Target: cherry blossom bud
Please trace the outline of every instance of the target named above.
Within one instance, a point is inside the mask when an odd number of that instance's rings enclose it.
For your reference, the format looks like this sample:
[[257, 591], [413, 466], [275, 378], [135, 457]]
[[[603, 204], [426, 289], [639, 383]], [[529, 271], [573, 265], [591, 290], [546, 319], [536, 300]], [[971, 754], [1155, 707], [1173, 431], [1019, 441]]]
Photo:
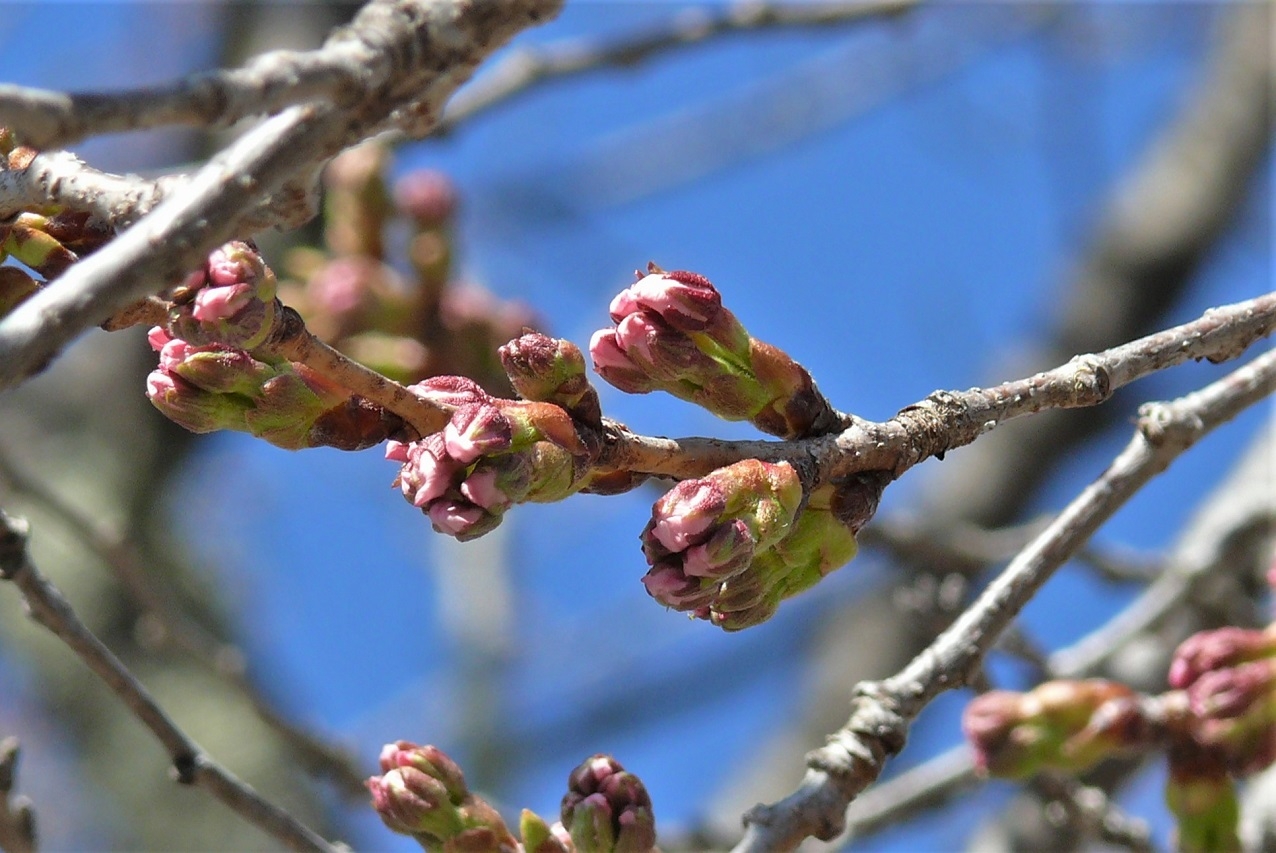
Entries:
[[407, 741], [401, 740], [384, 746], [379, 756], [379, 765], [383, 772], [402, 767], [412, 767], [425, 773], [441, 782], [451, 802], [459, 804], [468, 792], [463, 772], [459, 766], [443, 751], [432, 745], [420, 745]]
[[395, 832], [428, 838], [432, 840], [452, 837], [464, 828], [454, 804], [450, 802], [444, 785], [426, 773], [412, 767], [401, 767], [389, 770], [381, 776], [368, 779], [366, 784], [372, 794], [373, 806], [387, 827]]
[[275, 298], [277, 287], [275, 277], [252, 245], [241, 241], [232, 241], [211, 252], [204, 268], [180, 288], [174, 298], [175, 304], [170, 313], [168, 328], [173, 336], [197, 345], [218, 343], [250, 350], [262, 344], [273, 330], [277, 317]]
[[493, 399], [484, 389], [471, 379], [461, 376], [441, 375], [428, 378], [408, 387], [411, 392], [420, 397], [439, 406], [450, 409], [457, 409], [464, 405], [489, 402]]
[[790, 439], [830, 432], [838, 428], [841, 419], [816, 388], [808, 372], [779, 349], [751, 338], [741, 323], [721, 303], [721, 296], [703, 276], [686, 272], [665, 273], [652, 265], [651, 273], [618, 295], [610, 305], [610, 314], [617, 327], [595, 333], [589, 346], [597, 373], [621, 390], [635, 394], [661, 390], [701, 406], [726, 420], [748, 420], [764, 431]]
[[1050, 681], [1027, 693], [991, 691], [972, 700], [963, 717], [963, 730], [975, 750], [976, 767], [999, 777], [1025, 778], [1047, 767], [1073, 772], [1085, 770], [1101, 760], [1146, 745], [1152, 731], [1138, 696], [1129, 688], [1114, 681]]
[[431, 502], [427, 508], [427, 514], [435, 531], [452, 536], [461, 541], [468, 541], [488, 533], [502, 521], [500, 514], [489, 513], [481, 507], [462, 499], [450, 499], [445, 497]]
[[654, 848], [656, 840], [654, 818], [650, 798], [642, 782], [608, 755], [595, 755], [579, 766], [569, 776], [569, 789], [562, 802], [561, 811], [562, 823], [569, 831], [576, 848], [583, 853], [647, 853]]
[[499, 354], [507, 375], [516, 391], [528, 400], [554, 403], [565, 409], [575, 418], [595, 428], [601, 427], [601, 412], [597, 395], [587, 379], [584, 357], [578, 347], [566, 340], [552, 338], [536, 332], [528, 332], [499, 348]]
[[1187, 688], [1205, 673], [1225, 667], [1267, 657], [1276, 657], [1276, 623], [1264, 630], [1256, 630], [1230, 627], [1200, 632], [1186, 639], [1176, 650], [1168, 677], [1171, 686], [1180, 689]]
[[25, 212], [17, 215], [13, 220], [0, 224], [0, 260], [10, 255], [48, 280], [58, 276], [77, 260], [78, 256], [48, 231], [49, 219], [39, 213]]
[[246, 416], [252, 402], [239, 396], [213, 393], [200, 388], [176, 375], [162, 370], [155, 370], [147, 378], [147, 397], [156, 408], [168, 418], [189, 431], [202, 434], [225, 429], [247, 431]]
[[[650, 562], [665, 555], [683, 553], [693, 546], [705, 544], [715, 537], [713, 549], [700, 549], [692, 558], [697, 571], [704, 571], [719, 558], [733, 565], [748, 546], [744, 534], [751, 539], [754, 552], [771, 547], [788, 533], [802, 498], [802, 487], [795, 470], [786, 463], [772, 464], [749, 458], [714, 471], [705, 477], [681, 482], [654, 504], [651, 520], [643, 534], [644, 550]], [[725, 526], [733, 529], [722, 534], [718, 530]], [[737, 521], [742, 522], [745, 531], [740, 531]]]
[[615, 329], [604, 329], [594, 333], [591, 339], [589, 348], [595, 371], [610, 384], [626, 393], [643, 394], [662, 389], [662, 385], [636, 364], [619, 346]]
[[1199, 742], [1216, 749], [1234, 773], [1245, 776], [1261, 771], [1276, 761], [1276, 658], [1264, 658], [1259, 660], [1204, 672], [1187, 690], [1189, 706], [1194, 716], [1193, 729]]
[[469, 464], [485, 454], [497, 453], [510, 449], [513, 441], [513, 427], [508, 419], [497, 406], [491, 403], [470, 403], [462, 406], [454, 412], [444, 431], [444, 442], [448, 455], [463, 464]]
[[450, 179], [443, 173], [432, 170], [418, 170], [407, 174], [396, 183], [394, 189], [394, 201], [400, 212], [413, 219], [419, 227], [438, 228], [447, 222], [454, 214], [457, 203], [456, 191]]
[[407, 445], [397, 442], [388, 443], [386, 457], [394, 461], [401, 461], [403, 465], [394, 483], [414, 506], [424, 507], [431, 501], [444, 495], [452, 485], [453, 479], [465, 466], [447, 454], [442, 433], [435, 433], [419, 441]]

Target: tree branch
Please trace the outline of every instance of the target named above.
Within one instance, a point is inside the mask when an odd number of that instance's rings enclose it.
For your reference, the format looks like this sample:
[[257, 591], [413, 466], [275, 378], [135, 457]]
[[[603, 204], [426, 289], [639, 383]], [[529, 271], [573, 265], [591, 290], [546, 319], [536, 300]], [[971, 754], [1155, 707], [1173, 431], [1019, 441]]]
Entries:
[[[467, 78], [476, 64], [520, 30], [555, 13], [561, 0], [522, 0], [497, 3], [486, 0], [456, 0], [450, 3], [425, 4], [418, 0], [376, 0], [363, 9], [342, 38], [357, 36], [380, 45], [395, 70], [390, 80], [376, 90], [381, 96], [360, 102], [357, 110], [342, 110], [333, 102], [290, 107], [242, 136], [192, 176], [187, 188], [171, 197], [101, 250], [77, 263], [53, 285], [31, 297], [0, 322], [0, 388], [9, 387], [42, 368], [71, 339], [123, 307], [164, 288], [198, 265], [212, 248], [238, 234], [257, 204], [299, 176], [312, 177], [322, 163], [346, 146], [391, 122], [417, 134], [431, 127], [447, 97]], [[312, 214], [313, 193], [293, 187], [279, 213], [281, 221], [302, 222]]]
[[293, 850], [334, 852], [338, 849], [262, 796], [207, 755], [171, 719], [165, 711], [115, 655], [84, 625], [60, 591], [37, 571], [27, 553], [27, 525], [23, 520], [11, 518], [0, 510], [0, 577], [17, 585], [29, 614], [33, 619], [56, 635], [108, 686], [155, 737], [169, 754], [178, 782], [202, 786], [239, 815]]
[[365, 795], [364, 776], [346, 750], [323, 739], [280, 714], [259, 691], [247, 675], [243, 652], [236, 646], [213, 635], [186, 614], [168, 590], [158, 584], [158, 578], [145, 566], [153, 560], [118, 530], [80, 511], [46, 486], [22, 473], [5, 454], [0, 453], [0, 481], [11, 491], [37, 503], [65, 525], [107, 566], [140, 610], [139, 624], [151, 626], [148, 634], [177, 647], [234, 687], [253, 707], [260, 718], [294, 749], [302, 761], [337, 784], [344, 794], [357, 798]]
[[1152, 478], [1209, 431], [1276, 389], [1276, 352], [1269, 352], [1205, 388], [1172, 402], [1144, 405], [1135, 437], [1099, 478], [1089, 486], [1018, 556], [959, 619], [899, 673], [881, 682], [859, 684], [849, 721], [825, 746], [807, 755], [808, 773], [797, 791], [777, 804], [756, 807], [745, 816], [748, 831], [736, 851], [791, 850], [807, 835], [830, 840], [844, 829], [846, 806], [879, 775], [887, 758], [902, 750], [911, 721], [938, 694], [964, 685], [979, 669], [988, 650], [1050, 575], [1073, 555], [1101, 524]]
[[1005, 421], [1050, 409], [1089, 407], [1106, 401], [1115, 390], [1149, 374], [1191, 360], [1220, 361], [1236, 357], [1249, 345], [1276, 330], [1276, 292], [1250, 300], [1211, 310], [1197, 320], [1097, 353], [1074, 358], [1065, 365], [1027, 378], [984, 389], [961, 392], [938, 391], [882, 423], [855, 419], [854, 425], [840, 434], [791, 442], [763, 441], [732, 441], [704, 438], [667, 439], [639, 436], [614, 424], [599, 466], [683, 478], [699, 476], [747, 457], [814, 467], [819, 482], [865, 471], [885, 470], [897, 477], [923, 460], [971, 443]]
[[19, 746], [16, 738], [8, 737], [0, 741], [0, 849], [9, 853], [35, 853], [37, 838], [35, 817], [30, 801], [22, 796], [10, 798], [16, 775]]
[[537, 85], [561, 78], [611, 68], [631, 68], [660, 55], [691, 47], [717, 37], [771, 29], [824, 28], [881, 17], [895, 17], [915, 7], [920, 0], [859, 0], [798, 5], [740, 0], [723, 7], [708, 9], [688, 9], [650, 30], [603, 42], [575, 40], [521, 48], [491, 66], [485, 75], [453, 97], [434, 132], [439, 135], [451, 132], [457, 125]]

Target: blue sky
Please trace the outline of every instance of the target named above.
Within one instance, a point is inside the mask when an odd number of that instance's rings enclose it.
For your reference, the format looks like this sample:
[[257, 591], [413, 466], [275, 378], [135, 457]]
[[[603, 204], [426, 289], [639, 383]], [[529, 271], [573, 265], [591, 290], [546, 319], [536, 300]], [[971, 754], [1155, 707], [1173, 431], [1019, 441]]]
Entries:
[[[452, 174], [461, 192], [460, 255], [464, 276], [536, 307], [554, 333], [582, 344], [606, 322], [606, 303], [649, 260], [706, 274], [754, 335], [789, 350], [839, 407], [878, 420], [938, 388], [964, 388], [1009, 378], [1000, 367], [1049, 326], [1051, 309], [1110, 189], [1181, 105], [1207, 39], [1213, 7], [1188, 4], [1095, 4], [1071, 9], [1063, 25], [1043, 24], [1035, 6], [967, 5], [924, 9], [897, 20], [818, 32], [773, 32], [728, 39], [625, 69], [551, 83], [473, 120], [445, 139], [406, 146], [395, 171], [430, 166]], [[510, 773], [496, 791], [503, 804], [553, 813], [568, 769], [593, 751], [610, 751], [649, 782], [661, 824], [687, 826], [772, 726], [794, 712], [815, 620], [885, 576], [881, 560], [866, 554], [765, 626], [732, 636], [660, 609], [643, 594], [637, 538], [656, 494], [641, 491], [612, 498], [585, 497], [511, 512], [502, 546], [515, 606], [493, 701], [511, 746]], [[388, 487], [395, 470], [378, 453], [284, 452], [229, 434], [203, 441], [178, 489], [217, 523], [186, 531], [228, 599], [244, 603], [235, 616], [255, 668], [297, 717], [358, 742], [370, 766], [380, 743], [398, 738], [435, 742], [466, 757], [456, 634], [447, 626], [437, 564], [470, 558], [438, 544], [427, 523]], [[10, 29], [0, 33], [0, 80], [54, 87], [107, 87], [152, 82], [212, 63], [207, 11], [198, 5], [6, 6]], [[1198, 496], [1220, 477], [1262, 417], [1254, 411], [1208, 439], [1103, 528], [1099, 540], [1152, 550], [1168, 546]], [[1170, 322], [1189, 320], [1208, 306], [1249, 297], [1270, 287], [1269, 172]], [[1074, 639], [1112, 614], [1131, 593], [1066, 568], [1024, 616], [1028, 631], [1052, 646]], [[604, 412], [647, 434], [751, 436], [679, 401], [606, 390]], [[598, 37], [667, 18], [675, 4], [585, 2], [521, 40]], [[1129, 435], [1125, 426], [1084, 452], [1032, 503], [1032, 511], [1056, 510], [1101, 469]], [[988, 809], [942, 812], [868, 842], [872, 850], [939, 848]], [[949, 696], [926, 715], [897, 766], [913, 764], [955, 742], [963, 697]], [[129, 135], [80, 149], [86, 158], [107, 169], [148, 169], [160, 150]], [[1201, 364], [1138, 385], [1138, 400], [1177, 395], [1226, 369]], [[889, 488], [882, 512], [908, 509], [924, 491], [933, 461]], [[356, 846], [389, 847], [392, 841], [364, 816]], [[633, 708], [609, 708], [602, 699], [620, 684], [631, 688]], [[1138, 811], [1159, 814], [1159, 786], [1142, 785]], [[1080, 595], [1095, 603], [1083, 613], [1057, 605]], [[659, 687], [679, 671], [688, 674], [682, 691]], [[386, 625], [387, 604], [411, 620]], [[989, 804], [1007, 790], [995, 785], [983, 797]]]

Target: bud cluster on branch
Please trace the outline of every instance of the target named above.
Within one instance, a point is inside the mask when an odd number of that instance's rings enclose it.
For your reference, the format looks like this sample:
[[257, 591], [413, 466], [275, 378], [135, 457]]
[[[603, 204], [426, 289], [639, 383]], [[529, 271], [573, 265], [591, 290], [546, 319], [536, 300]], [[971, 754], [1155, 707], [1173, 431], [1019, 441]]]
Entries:
[[389, 829], [413, 837], [425, 850], [440, 853], [648, 853], [656, 849], [655, 823], [651, 800], [641, 780], [608, 755], [594, 755], [569, 773], [568, 790], [561, 802], [560, 819], [552, 824], [528, 809], [522, 812], [519, 826], [521, 841], [515, 838], [497, 811], [486, 800], [468, 789], [461, 768], [437, 747], [400, 741], [384, 746], [380, 758], [382, 774], [367, 780], [374, 808]]
[[974, 748], [977, 768], [997, 776], [1023, 779], [1047, 768], [1079, 774], [1106, 759], [1164, 749], [1170, 762], [1165, 798], [1178, 823], [1177, 844], [1184, 851], [1240, 850], [1236, 783], [1276, 764], [1276, 622], [1263, 629], [1224, 628], [1201, 632], [1188, 638], [1177, 648], [1167, 677], [1172, 690], [1157, 696], [1141, 695], [1123, 684], [1102, 680], [1045, 682], [1027, 693], [993, 691], [977, 697], [967, 708], [962, 726]]

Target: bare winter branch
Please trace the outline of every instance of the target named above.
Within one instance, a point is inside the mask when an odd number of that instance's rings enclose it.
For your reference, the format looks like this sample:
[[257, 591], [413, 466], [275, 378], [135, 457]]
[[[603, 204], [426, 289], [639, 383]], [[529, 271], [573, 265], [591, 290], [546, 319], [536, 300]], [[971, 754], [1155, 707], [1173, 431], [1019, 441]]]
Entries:
[[[415, 134], [431, 128], [448, 96], [468, 77], [475, 65], [518, 31], [557, 12], [558, 0], [522, 0], [518, 3], [459, 2], [442, 4], [384, 0], [367, 5], [344, 36], [380, 44], [393, 72], [373, 97], [349, 111], [331, 103], [292, 106], [248, 132], [191, 177], [190, 184], [101, 250], [75, 265], [57, 283], [27, 300], [0, 323], [0, 387], [9, 387], [37, 370], [73, 338], [121, 308], [163, 288], [194, 268], [212, 248], [238, 233], [257, 204], [297, 178], [312, 178], [324, 161], [390, 122]], [[279, 221], [297, 223], [312, 215], [312, 193], [295, 187], [277, 213]], [[154, 252], [155, 246], [166, 246], [170, 251]]]
[[669, 439], [642, 437], [616, 428], [601, 464], [674, 477], [693, 477], [746, 458], [783, 461], [815, 469], [818, 481], [842, 477], [861, 471], [887, 470], [897, 477], [925, 459], [971, 443], [1005, 421], [1045, 410], [1095, 406], [1107, 400], [1116, 389], [1152, 373], [1190, 360], [1220, 361], [1235, 357], [1255, 341], [1276, 331], [1276, 293], [1212, 310], [1199, 319], [1095, 354], [1076, 357], [1063, 366], [1003, 385], [960, 392], [941, 391], [903, 409], [891, 420], [879, 423], [856, 419], [852, 427], [836, 435], [795, 442], [729, 441], [704, 438]]
[[293, 850], [334, 851], [338, 849], [284, 811], [267, 800], [216, 762], [185, 734], [115, 655], [84, 625], [60, 591], [37, 571], [27, 554], [27, 525], [0, 512], [0, 577], [16, 585], [32, 618], [60, 638], [120, 699], [159, 741], [171, 759], [177, 781], [201, 786], [242, 817]]
[[881, 682], [859, 684], [850, 719], [826, 746], [807, 755], [808, 771], [800, 788], [780, 803], [755, 808], [745, 818], [748, 828], [737, 850], [792, 850], [807, 835], [830, 840], [844, 829], [846, 806], [879, 775], [886, 760], [903, 748], [910, 722], [938, 694], [965, 685], [978, 670], [987, 651], [1051, 574], [1074, 554], [1093, 532], [1139, 489], [1209, 431], [1276, 389], [1276, 352], [1269, 352], [1207, 387], [1172, 402], [1144, 405], [1135, 436], [1114, 462], [1057, 517], [941, 636], [899, 673]]

